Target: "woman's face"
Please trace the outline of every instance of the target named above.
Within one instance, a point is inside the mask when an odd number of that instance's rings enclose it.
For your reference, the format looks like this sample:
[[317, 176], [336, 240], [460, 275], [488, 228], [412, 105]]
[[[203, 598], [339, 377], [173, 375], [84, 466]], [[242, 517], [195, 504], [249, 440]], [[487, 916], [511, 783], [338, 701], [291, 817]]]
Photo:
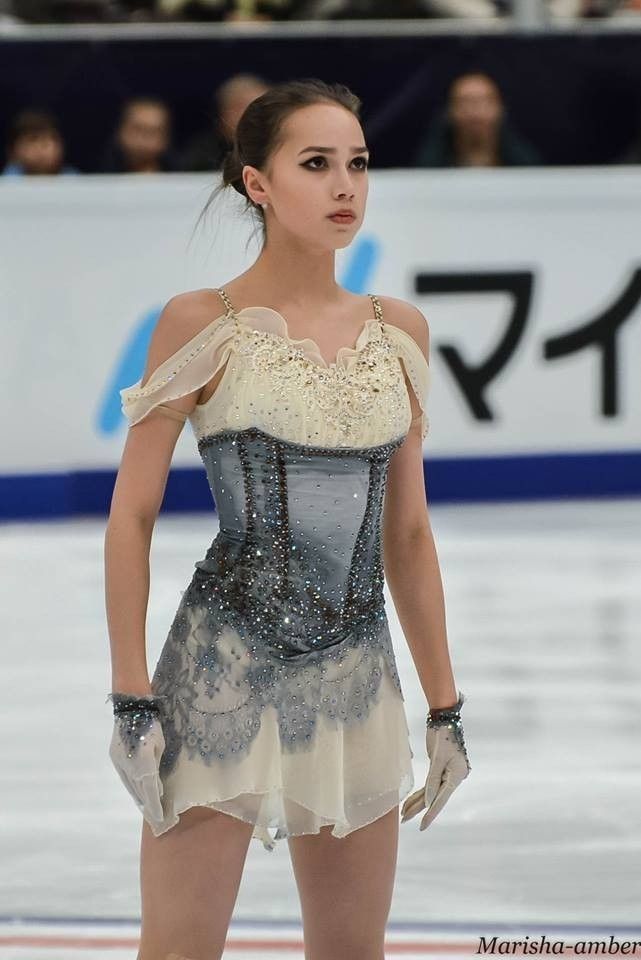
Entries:
[[486, 76], [469, 74], [460, 77], [451, 88], [449, 103], [449, 116], [455, 128], [469, 134], [488, 135], [495, 130], [502, 117], [502, 104], [500, 94], [495, 84]]
[[[282, 231], [320, 249], [338, 249], [349, 245], [363, 221], [368, 191], [368, 154], [361, 126], [357, 118], [345, 108], [332, 104], [317, 104], [295, 110], [283, 124], [283, 142], [270, 159], [268, 175], [248, 166], [242, 168], [247, 190], [255, 201], [269, 203], [265, 211], [268, 234]], [[343, 208], [352, 210], [356, 217], [350, 222], [340, 223], [329, 219], [329, 215]]]
[[11, 159], [22, 165], [27, 174], [54, 174], [58, 172], [63, 161], [64, 151], [62, 140], [58, 133], [52, 130], [24, 134], [17, 142], [11, 155]]

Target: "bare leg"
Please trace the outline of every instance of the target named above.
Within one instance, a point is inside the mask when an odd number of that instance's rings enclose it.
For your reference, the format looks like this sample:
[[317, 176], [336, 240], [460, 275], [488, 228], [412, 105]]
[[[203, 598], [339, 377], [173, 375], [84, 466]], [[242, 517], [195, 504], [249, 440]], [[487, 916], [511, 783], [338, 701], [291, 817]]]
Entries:
[[178, 824], [159, 837], [155, 837], [145, 820], [142, 827], [140, 873], [142, 908], [141, 936], [137, 960], [217, 960], [222, 956], [229, 923], [236, 900], [253, 826], [235, 817], [204, 807], [194, 807], [182, 813]]
[[385, 930], [391, 904], [397, 862], [399, 817], [397, 806], [382, 817], [342, 838], [332, 837], [330, 826], [321, 828], [320, 833], [287, 838], [302, 908], [306, 960], [384, 960]]

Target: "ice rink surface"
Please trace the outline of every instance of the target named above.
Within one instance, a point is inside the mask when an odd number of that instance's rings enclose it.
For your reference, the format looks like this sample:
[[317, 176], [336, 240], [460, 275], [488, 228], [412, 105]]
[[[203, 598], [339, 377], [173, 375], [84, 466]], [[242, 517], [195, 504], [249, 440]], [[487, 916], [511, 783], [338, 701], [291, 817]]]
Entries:
[[[462, 713], [472, 771], [428, 830], [419, 834], [419, 817], [401, 825], [398, 867], [385, 956], [475, 956], [481, 936], [540, 941], [641, 940], [641, 500], [434, 505], [430, 509], [444, 583], [449, 643], [457, 684], [467, 697]], [[109, 648], [104, 609], [103, 566], [104, 520], [4, 524], [0, 529], [2, 643], [0, 866], [0, 960], [135, 960], [139, 918], [138, 857], [140, 817], [107, 757], [113, 719], [106, 696], [110, 689]], [[303, 959], [298, 897], [285, 840], [271, 853], [252, 840], [225, 953], [232, 960], [272, 957]], [[148, 647], [151, 672], [186, 584], [218, 528], [215, 514], [160, 516], [152, 544]], [[417, 786], [424, 782], [427, 766], [424, 742], [425, 700], [388, 592], [387, 605], [412, 738]]]

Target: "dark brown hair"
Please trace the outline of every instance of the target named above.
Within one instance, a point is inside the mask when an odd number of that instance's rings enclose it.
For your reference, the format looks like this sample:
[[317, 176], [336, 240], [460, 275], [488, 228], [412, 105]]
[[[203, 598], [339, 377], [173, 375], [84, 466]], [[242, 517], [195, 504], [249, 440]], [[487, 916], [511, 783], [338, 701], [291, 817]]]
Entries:
[[361, 99], [346, 86], [338, 83], [329, 84], [317, 78], [304, 78], [275, 84], [248, 104], [237, 123], [232, 145], [225, 155], [221, 171], [222, 177], [221, 182], [213, 191], [198, 218], [195, 229], [221, 191], [231, 187], [246, 198], [245, 210], [256, 211], [259, 216], [263, 247], [266, 239], [265, 221], [262, 207], [251, 199], [246, 191], [242, 176], [243, 165], [250, 165], [266, 173], [271, 155], [283, 142], [283, 123], [297, 109], [320, 103], [339, 104], [360, 119]]

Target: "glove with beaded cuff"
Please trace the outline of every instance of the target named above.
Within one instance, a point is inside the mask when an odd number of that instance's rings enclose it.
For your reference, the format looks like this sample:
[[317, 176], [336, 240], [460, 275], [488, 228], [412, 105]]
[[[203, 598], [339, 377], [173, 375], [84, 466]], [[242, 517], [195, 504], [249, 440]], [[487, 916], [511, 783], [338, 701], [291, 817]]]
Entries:
[[109, 752], [110, 758], [121, 780], [145, 818], [152, 824], [160, 824], [164, 818], [162, 805], [163, 785], [159, 773], [159, 764], [166, 745], [160, 719], [161, 697], [151, 695], [142, 697], [114, 691], [106, 698], [113, 701], [114, 727]]
[[430, 764], [425, 786], [414, 792], [405, 800], [402, 809], [402, 822], [407, 821], [423, 810], [427, 810], [421, 821], [420, 830], [423, 830], [432, 823], [458, 785], [466, 778], [471, 770], [464, 739], [463, 729], [460, 714], [460, 709], [465, 699], [464, 695], [459, 691], [458, 701], [451, 707], [433, 709], [428, 713], [426, 723], [426, 746]]

